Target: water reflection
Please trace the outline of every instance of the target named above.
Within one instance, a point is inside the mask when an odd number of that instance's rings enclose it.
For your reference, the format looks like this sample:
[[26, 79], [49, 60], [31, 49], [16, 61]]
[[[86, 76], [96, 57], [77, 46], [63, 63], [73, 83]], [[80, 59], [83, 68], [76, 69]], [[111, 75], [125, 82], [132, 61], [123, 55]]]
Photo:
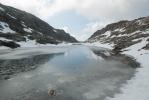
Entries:
[[[20, 72], [24, 72], [27, 71], [32, 70], [43, 64], [47, 62], [55, 56], [59, 55], [63, 55], [63, 53], [60, 53], [56, 54], [43, 54], [34, 56], [26, 57], [28, 58], [15, 59], [11, 59], [5, 60], [1, 59], [0, 62], [0, 79], [5, 79], [9, 78], [9, 76]], [[32, 55], [31, 53], [30, 55]]]
[[[108, 60], [104, 59], [101, 57], [94, 54], [88, 47], [80, 46], [72, 46], [64, 53], [66, 54], [62, 54], [55, 56], [53, 56], [49, 55], [48, 57], [44, 57], [41, 59], [45, 58], [49, 58], [45, 60], [42, 62], [46, 62], [39, 67], [34, 70], [23, 73], [21, 73], [14, 77], [10, 80], [6, 80], [0, 81], [0, 99], [3, 100], [103, 100], [108, 96], [112, 97], [115, 93], [119, 92], [119, 89], [123, 82], [124, 83], [134, 75], [135, 69], [126, 64], [123, 64], [122, 62], [115, 60]], [[48, 93], [49, 89], [54, 89], [56, 92], [56, 96], [48, 96]], [[38, 66], [40, 61], [36, 61], [36, 65]], [[31, 64], [27, 65], [28, 66]]]

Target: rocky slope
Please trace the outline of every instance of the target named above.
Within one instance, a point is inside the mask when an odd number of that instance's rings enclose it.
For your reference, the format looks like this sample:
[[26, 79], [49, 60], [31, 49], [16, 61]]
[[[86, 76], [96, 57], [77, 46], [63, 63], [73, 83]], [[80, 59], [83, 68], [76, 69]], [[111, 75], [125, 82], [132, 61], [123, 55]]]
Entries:
[[134, 45], [139, 43], [143, 43], [142, 44], [141, 48], [138, 48], [138, 50], [143, 49], [149, 50], [149, 16], [147, 17], [145, 17], [137, 19], [130, 21], [126, 20], [117, 22], [118, 23], [113, 23], [108, 25], [104, 28], [95, 32], [87, 41], [91, 43], [95, 42], [99, 42], [103, 44], [107, 44], [115, 46], [114, 47], [114, 51], [121, 51], [121, 50]]
[[33, 42], [36, 44], [46, 44], [48, 43], [55, 44], [63, 42], [76, 42], [78, 41], [63, 30], [57, 29], [56, 29], [51, 26], [45, 22], [33, 15], [24, 11], [19, 10], [12, 7], [7, 6], [0, 4], [0, 45], [8, 46], [12, 48], [15, 48], [21, 46], [21, 43]]

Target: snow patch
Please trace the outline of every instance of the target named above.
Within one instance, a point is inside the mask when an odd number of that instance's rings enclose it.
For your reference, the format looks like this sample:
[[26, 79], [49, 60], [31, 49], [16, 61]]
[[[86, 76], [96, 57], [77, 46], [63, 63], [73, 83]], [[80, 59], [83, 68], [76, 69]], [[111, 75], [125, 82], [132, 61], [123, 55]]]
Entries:
[[27, 28], [27, 27], [23, 21], [21, 21], [22, 26], [25, 28]]
[[25, 41], [17, 42], [21, 47], [37, 47], [37, 44], [35, 40], [29, 40], [27, 39], [25, 43]]
[[37, 32], [41, 35], [43, 35], [43, 33], [39, 32]]
[[114, 37], [119, 37], [128, 36], [128, 34], [120, 34]]
[[103, 53], [107, 56], [111, 56], [111, 54], [110, 53], [106, 51], [106, 52]]
[[53, 31], [57, 33], [57, 30], [54, 29]]
[[120, 28], [116, 29], [113, 31], [124, 32], [125, 32], [125, 28], [121, 28], [119, 29]]
[[1, 6], [0, 9], [1, 11], [5, 11]]
[[145, 34], [149, 34], [149, 29], [147, 29], [142, 33]]
[[107, 36], [105, 37], [109, 37], [111, 34], [111, 32], [109, 31], [108, 31], [103, 34]]
[[[1, 22], [0, 20], [0, 27], [1, 25], [0, 30], [0, 32], [5, 33], [17, 33], [15, 31], [11, 30], [8, 24], [4, 22]], [[3, 28], [1, 28], [1, 27], [2, 27]]]
[[0, 40], [5, 41], [12, 41], [12, 40], [4, 38], [5, 37], [0, 37]]
[[144, 24], [142, 20], [137, 20], [136, 23], [141, 26], [142, 25], [147, 25], [145, 24]]
[[14, 19], [18, 19], [13, 16], [7, 13], [7, 15]]
[[32, 30], [34, 29], [28, 28], [23, 28], [24, 31], [30, 33], [32, 33]]
[[16, 42], [19, 44], [20, 44], [21, 47], [41, 47], [52, 46], [56, 46], [56, 45], [48, 43], [46, 44], [40, 44], [35, 41], [37, 40], [31, 40], [26, 37], [25, 36], [26, 40], [27, 41]]
[[[143, 38], [145, 39], [142, 39], [142, 41], [129, 47], [123, 50], [130, 50], [131, 53], [132, 49], [134, 51], [135, 50], [136, 51], [140, 50], [148, 43], [147, 39]], [[128, 52], [127, 51], [127, 53], [128, 53]]]
[[137, 31], [139, 30], [136, 31], [128, 34], [124, 34], [114, 35], [110, 38], [119, 37], [120, 37], [129, 36], [127, 37], [132, 36], [138, 33], [144, 34], [148, 32], [147, 30], [143, 32], [141, 31]]
[[135, 42], [143, 39], [143, 38], [142, 36], [141, 38], [138, 38], [131, 41]]

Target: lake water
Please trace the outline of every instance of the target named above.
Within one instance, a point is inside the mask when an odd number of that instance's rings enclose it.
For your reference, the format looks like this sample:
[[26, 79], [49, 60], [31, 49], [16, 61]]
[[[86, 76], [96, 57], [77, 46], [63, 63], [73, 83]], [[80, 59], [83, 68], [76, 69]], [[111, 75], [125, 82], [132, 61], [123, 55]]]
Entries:
[[[120, 92], [120, 87], [128, 80], [132, 78], [136, 70], [131, 66], [124, 63], [118, 60], [113, 60], [115, 59], [108, 60], [100, 56], [95, 54], [89, 47], [76, 45], [77, 46], [62, 47], [56, 48], [65, 52], [49, 53], [43, 54], [38, 51], [34, 50], [30, 52], [18, 54], [24, 57], [19, 58], [14, 55], [14, 59], [9, 59], [5, 58], [0, 60], [0, 64], [1, 72], [1, 77], [5, 76], [5, 74], [9, 74], [9, 78], [5, 80], [3, 79], [0, 80], [0, 100], [106, 100], [107, 97], [113, 97], [115, 94]], [[49, 96], [48, 93], [49, 90], [54, 90], [57, 94], [54, 96]], [[99, 52], [103, 51], [102, 47], [97, 49]], [[50, 51], [51, 46], [49, 49], [45, 48]], [[9, 51], [10, 54], [13, 51]], [[26, 57], [25, 55], [30, 55]]]

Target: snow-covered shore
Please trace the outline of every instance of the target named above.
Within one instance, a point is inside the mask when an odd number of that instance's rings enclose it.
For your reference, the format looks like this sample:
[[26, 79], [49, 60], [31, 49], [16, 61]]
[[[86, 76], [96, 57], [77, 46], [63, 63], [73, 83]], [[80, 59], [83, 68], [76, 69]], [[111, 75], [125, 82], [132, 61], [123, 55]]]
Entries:
[[[0, 46], [0, 54], [1, 52], [0, 58], [3, 59], [18, 59], [30, 56], [30, 53], [32, 53], [31, 55], [47, 54], [59, 53], [63, 53], [68, 49], [64, 47], [68, 46], [66, 47], [68, 47], [73, 44], [69, 43], [61, 43], [57, 45], [51, 44], [36, 44], [36, 42], [35, 41], [31, 41], [29, 42], [24, 42], [18, 43], [22, 46], [21, 47], [13, 49], [10, 48], [5, 46]], [[26, 55], [21, 55], [24, 54]], [[60, 48], [62, 49], [59, 49]]]
[[55, 45], [57, 44], [49, 44], [51, 43], [44, 44], [40, 44], [35, 41], [37, 40], [28, 40], [27, 38], [27, 42], [24, 41], [20, 42], [16, 42], [22, 47], [41, 47], [54, 46], [58, 46], [71, 45], [73, 43], [69, 43], [63, 42], [62, 43]]
[[149, 51], [147, 50], [140, 49], [142, 48], [142, 43], [144, 46], [146, 42], [142, 41], [143, 42], [134, 45], [128, 48], [125, 49], [129, 50], [122, 53], [133, 56], [137, 61], [138, 62], [141, 64], [141, 68], [138, 68], [135, 77], [134, 77], [130, 80], [129, 80], [127, 84], [126, 83], [122, 89], [121, 88], [122, 93], [120, 94], [115, 95], [115, 97], [114, 98], [110, 98], [106, 100], [149, 100], [149, 76], [148, 78], [149, 74]]
[[[43, 47], [50, 47], [48, 46], [52, 47], [56, 47], [59, 46], [57, 47], [66, 46], [72, 45], [72, 43], [67, 43], [63, 42], [59, 44], [55, 45], [56, 44], [38, 44], [34, 41], [36, 40], [31, 40], [27, 42], [21, 41], [23, 42], [16, 42], [21, 46], [18, 48], [31, 48], [35, 47], [33, 48], [38, 47], [36, 48]], [[2, 50], [11, 49], [11, 48], [4, 46], [0, 46], [0, 50]]]
[[[134, 57], [138, 63], [139, 62], [141, 65], [141, 67], [137, 69], [137, 71], [135, 75], [132, 79], [127, 81], [127, 84], [123, 84], [123, 87], [121, 89], [121, 93], [117, 94], [112, 98], [105, 98], [108, 100], [149, 100], [149, 50], [146, 50], [142, 49], [142, 46], [146, 45], [146, 40], [143, 41], [137, 44], [131, 46], [125, 49], [124, 50], [123, 54], [129, 55]], [[97, 46], [104, 47], [106, 48], [113, 49], [113, 44], [102, 44], [98, 42], [94, 42], [96, 43], [92, 43], [90, 44], [88, 43], [84, 45]]]

